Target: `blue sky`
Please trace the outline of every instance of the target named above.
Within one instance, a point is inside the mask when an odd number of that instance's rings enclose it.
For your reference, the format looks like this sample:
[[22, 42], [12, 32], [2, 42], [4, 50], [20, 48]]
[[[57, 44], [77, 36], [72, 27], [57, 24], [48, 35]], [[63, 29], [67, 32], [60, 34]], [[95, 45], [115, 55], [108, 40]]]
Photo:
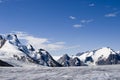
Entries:
[[[54, 55], [58, 55], [66, 53], [71, 54], [76, 54], [77, 52], [81, 52], [89, 50], [96, 49], [103, 47], [108, 46], [116, 50], [120, 50], [120, 36], [119, 38], [120, 30], [120, 20], [120, 1], [118, 0], [0, 0], [0, 33], [4, 33], [17, 32], [23, 35], [25, 35], [24, 38], [25, 40], [27, 35], [28, 36], [30, 37], [26, 39], [29, 43], [32, 40], [37, 39], [41, 41], [40, 46], [47, 49]], [[52, 49], [48, 49], [51, 48], [52, 46]]]

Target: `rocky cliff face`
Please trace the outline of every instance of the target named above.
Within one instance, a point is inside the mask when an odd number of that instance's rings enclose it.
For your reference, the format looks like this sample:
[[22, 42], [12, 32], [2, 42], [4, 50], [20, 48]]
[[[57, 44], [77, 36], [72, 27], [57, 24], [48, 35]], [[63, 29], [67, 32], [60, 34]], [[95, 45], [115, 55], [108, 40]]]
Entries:
[[6, 40], [4, 39], [2, 35], [0, 35], [0, 48], [3, 46]]
[[74, 58], [70, 57], [66, 54], [65, 53], [62, 57], [61, 56], [59, 60], [58, 58], [58, 62], [64, 66], [66, 67], [67, 66], [82, 66], [83, 64], [80, 60], [80, 59], [76, 57]]

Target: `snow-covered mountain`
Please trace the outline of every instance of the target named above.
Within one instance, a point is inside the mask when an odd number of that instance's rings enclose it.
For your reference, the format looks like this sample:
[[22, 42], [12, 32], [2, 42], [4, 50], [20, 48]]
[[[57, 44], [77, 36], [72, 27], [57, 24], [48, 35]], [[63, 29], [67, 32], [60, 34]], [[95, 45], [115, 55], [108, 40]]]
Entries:
[[52, 56], [45, 50], [43, 49], [38, 49], [40, 50], [36, 53], [35, 58], [38, 63], [38, 64], [46, 66], [57, 67], [61, 67], [62, 65], [58, 63], [58, 62], [54, 60]]
[[82, 63], [79, 58], [75, 57], [75, 58], [70, 57], [66, 54], [63, 55], [63, 56], [58, 59], [58, 62], [64, 66], [66, 67], [67, 66], [82, 66]]
[[79, 57], [77, 53], [77, 55], [79, 58], [81, 60], [88, 65], [101, 65], [114, 64], [119, 64], [120, 62], [120, 54], [116, 52], [112, 49], [108, 47], [104, 47], [96, 50], [84, 52], [82, 54], [81, 53]]
[[53, 67], [70, 66], [75, 66], [92, 65], [99, 65], [116, 64], [120, 64], [120, 52], [118, 51], [116, 52], [112, 49], [108, 47], [104, 47], [99, 49], [85, 52], [81, 53], [78, 53], [77, 56], [70, 57], [66, 54], [61, 57], [56, 61], [49, 53], [49, 52], [43, 49], [36, 50], [31, 44], [27, 45], [22, 44], [19, 39], [18, 39], [16, 34], [10, 34], [6, 35], [0, 35], [0, 66], [7, 66], [5, 65], [12, 66], [42, 66], [40, 65]]
[[52, 66], [61, 66], [60, 64], [56, 62], [48, 52], [43, 49], [39, 49], [39, 51], [35, 50], [33, 46], [31, 45], [26, 45], [28, 46], [21, 44], [21, 43], [17, 37], [17, 35], [15, 34], [11, 34], [7, 35], [0, 35], [0, 60], [4, 61], [9, 64], [13, 66], [28, 66], [32, 65], [37, 66], [35, 65], [39, 66], [37, 65]]

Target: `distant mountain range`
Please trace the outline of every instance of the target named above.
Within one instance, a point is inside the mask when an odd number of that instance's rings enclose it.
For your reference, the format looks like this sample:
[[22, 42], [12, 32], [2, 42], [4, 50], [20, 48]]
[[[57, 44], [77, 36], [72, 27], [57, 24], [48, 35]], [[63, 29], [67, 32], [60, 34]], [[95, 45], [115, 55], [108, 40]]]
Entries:
[[73, 56], [71, 57], [66, 54], [65, 54], [56, 61], [49, 53], [49, 52], [43, 49], [35, 50], [33, 46], [29, 44], [30, 45], [25, 45], [21, 43], [19, 39], [18, 39], [16, 34], [9, 34], [7, 35], [0, 35], [0, 66], [18, 67], [33, 66], [41, 66], [58, 67], [77, 66], [81, 66], [98, 65], [104, 65], [119, 64], [120, 62], [120, 53], [118, 52], [116, 52], [112, 49], [108, 47], [101, 48], [97, 50], [87, 51], [88, 52], [79, 53], [75, 56]]

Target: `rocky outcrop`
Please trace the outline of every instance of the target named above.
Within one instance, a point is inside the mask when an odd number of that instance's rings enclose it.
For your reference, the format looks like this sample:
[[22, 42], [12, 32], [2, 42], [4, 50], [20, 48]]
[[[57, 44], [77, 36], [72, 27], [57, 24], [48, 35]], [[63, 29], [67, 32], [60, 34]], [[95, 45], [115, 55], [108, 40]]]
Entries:
[[120, 55], [118, 54], [110, 54], [108, 58], [106, 59], [102, 59], [97, 61], [96, 64], [101, 65], [109, 65], [116, 64], [120, 64]]
[[36, 60], [38, 64], [51, 67], [62, 67], [62, 65], [58, 63], [58, 62], [54, 60], [52, 56], [45, 50], [43, 49], [39, 49], [39, 53], [38, 51], [36, 58], [37, 56]]
[[64, 66], [64, 67], [69, 66], [82, 66], [83, 64], [80, 60], [80, 59], [76, 57], [74, 58], [69, 57], [67, 54], [65, 54], [61, 57], [60, 58], [59, 60], [58, 58], [58, 62]]
[[4, 45], [6, 40], [4, 39], [2, 35], [0, 35], [0, 48]]
[[7, 63], [7, 62], [0, 60], [0, 67], [13, 67], [13, 65]]

